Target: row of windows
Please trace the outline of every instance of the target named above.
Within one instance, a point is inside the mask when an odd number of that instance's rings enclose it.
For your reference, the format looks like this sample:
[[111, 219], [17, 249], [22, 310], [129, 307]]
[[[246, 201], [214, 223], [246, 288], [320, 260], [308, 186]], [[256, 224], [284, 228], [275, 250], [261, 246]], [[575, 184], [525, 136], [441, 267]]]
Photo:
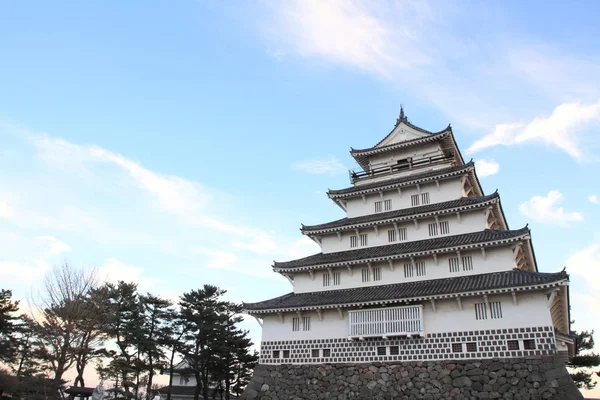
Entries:
[[487, 303], [475, 303], [475, 311], [476, 319], [479, 320], [488, 319], [488, 307], [489, 309], [489, 317], [492, 319], [498, 319], [502, 318], [502, 308], [500, 302], [491, 302]]
[[341, 276], [341, 272], [334, 272], [330, 274], [328, 273], [324, 273], [323, 276], [323, 286], [329, 286], [333, 283], [334, 287], [340, 285]]
[[390, 199], [388, 200], [381, 201], [377, 201], [373, 204], [375, 204], [375, 211], [376, 213], [384, 211], [391, 211], [392, 209], [392, 200]]
[[[457, 257], [449, 258], [448, 262], [449, 266], [449, 272], [452, 273], [460, 272], [462, 266], [463, 271], [473, 271], [473, 265], [472, 256], [463, 256], [459, 258]], [[421, 262], [409, 263], [404, 263], [404, 277], [407, 278], [417, 277], [426, 275], [426, 263], [422, 261]], [[378, 281], [381, 280], [381, 267], [374, 267], [371, 274], [371, 269], [367, 268], [362, 268], [362, 282]], [[323, 273], [322, 278], [324, 287], [333, 285], [336, 286], [340, 285], [341, 281], [341, 272], [334, 272], [332, 273]]]
[[[411, 206], [425, 205], [430, 203], [430, 199], [429, 192], [413, 195], [411, 197]], [[374, 201], [374, 210], [376, 214], [383, 211], [392, 211], [392, 199], [386, 200]]]
[[[474, 307], [476, 320], [488, 319], [488, 315], [493, 319], [498, 319], [503, 318], [501, 302], [490, 302], [486, 303], [475, 303]], [[306, 316], [302, 317], [296, 317], [292, 318], [292, 331], [298, 331], [302, 330], [305, 331], [310, 331], [311, 327], [311, 318]], [[373, 277], [377, 276], [381, 279], [380, 271], [379, 268], [373, 268]], [[363, 270], [363, 282], [366, 276], [369, 277], [370, 273], [368, 269]], [[514, 344], [509, 344], [509, 350], [519, 350], [518, 341], [513, 341], [518, 343], [516, 348], [511, 348]], [[523, 349], [530, 349], [525, 344]], [[405, 264], [405, 271], [408, 266], [411, 264]], [[467, 351], [469, 351], [469, 343], [467, 343]], [[488, 313], [488, 304], [489, 305], [489, 315]], [[378, 354], [382, 356], [386, 354]], [[368, 273], [365, 275], [365, 270]], [[476, 348], [472, 351], [477, 351]], [[417, 274], [419, 270], [417, 267]], [[456, 352], [458, 351], [452, 350]]]
[[[319, 358], [321, 357], [326, 358], [331, 357], [331, 349], [326, 348], [324, 349], [312, 349], [311, 352], [311, 357], [315, 358]], [[282, 358], [290, 358], [290, 350], [274, 350], [272, 354], [272, 355], [274, 359], [278, 359], [282, 354]]]
[[417, 194], [411, 196], [411, 204], [412, 206], [425, 205], [430, 203], [429, 191], [425, 193]]
[[[301, 318], [299, 317], [294, 317], [292, 320], [292, 330], [295, 331], [300, 331], [301, 325]], [[310, 317], [302, 317], [302, 330], [305, 331], [310, 331]]]
[[364, 247], [368, 245], [368, 234], [360, 234], [360, 236], [350, 236], [350, 247], [353, 248], [358, 247], [359, 241], [360, 238], [360, 247]]
[[[449, 221], [443, 221], [439, 223], [434, 223], [428, 224], [429, 236], [434, 237], [440, 235], [448, 235], [450, 232], [449, 225]], [[399, 229], [388, 230], [388, 242], [392, 243], [398, 241], [407, 241], [407, 228], [397, 228]], [[350, 248], [355, 248], [359, 246], [359, 242], [361, 247], [368, 246], [368, 234], [360, 234], [360, 236], [355, 236], [357, 235], [350, 236]]]

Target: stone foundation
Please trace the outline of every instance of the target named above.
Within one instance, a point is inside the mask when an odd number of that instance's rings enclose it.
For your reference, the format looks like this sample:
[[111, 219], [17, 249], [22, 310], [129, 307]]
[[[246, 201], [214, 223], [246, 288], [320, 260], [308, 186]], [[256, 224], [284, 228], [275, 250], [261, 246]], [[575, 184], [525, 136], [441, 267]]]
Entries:
[[563, 362], [559, 356], [536, 356], [534, 357], [501, 359], [391, 363], [331, 364], [311, 365], [258, 365], [251, 381], [241, 399], [293, 400], [324, 399], [377, 399], [445, 399], [501, 399], [526, 400], [541, 399], [574, 400], [583, 398], [572, 382]]

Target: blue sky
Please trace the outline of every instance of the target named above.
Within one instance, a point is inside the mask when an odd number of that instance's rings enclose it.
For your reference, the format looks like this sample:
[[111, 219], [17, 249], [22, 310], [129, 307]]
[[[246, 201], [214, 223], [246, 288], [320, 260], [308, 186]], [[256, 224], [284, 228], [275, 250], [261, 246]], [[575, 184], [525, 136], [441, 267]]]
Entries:
[[[517, 229], [529, 222], [541, 271], [558, 271], [565, 265], [571, 274], [573, 315], [577, 329], [600, 329], [598, 292], [600, 288], [600, 181], [598, 174], [600, 142], [600, 59], [597, 21], [600, 5], [593, 2], [426, 2], [201, 2], [175, 1], [83, 2], [1, 2], [0, 11], [0, 282], [22, 300], [31, 297], [46, 269], [65, 260], [82, 267], [95, 266], [108, 278], [134, 280], [144, 289], [172, 298], [208, 282], [228, 289], [230, 300], [256, 301], [290, 291], [289, 283], [270, 271], [272, 260], [286, 260], [317, 252], [316, 245], [299, 234], [300, 223], [315, 224], [342, 217], [341, 210], [326, 198], [326, 189], [348, 187], [347, 169], [356, 167], [348, 153], [349, 147], [362, 148], [376, 144], [393, 126], [402, 103], [411, 122], [435, 132], [451, 123], [465, 159], [475, 158], [485, 193], [499, 189], [510, 226]], [[257, 323], [245, 322], [256, 341], [261, 336]]]

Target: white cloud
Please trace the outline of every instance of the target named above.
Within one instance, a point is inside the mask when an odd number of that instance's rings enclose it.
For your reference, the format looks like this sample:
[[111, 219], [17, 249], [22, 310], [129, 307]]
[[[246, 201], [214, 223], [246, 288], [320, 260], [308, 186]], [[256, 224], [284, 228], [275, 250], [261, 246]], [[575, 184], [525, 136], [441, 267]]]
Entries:
[[342, 163], [338, 159], [332, 156], [326, 158], [320, 159], [312, 159], [308, 160], [300, 161], [294, 164], [294, 168], [298, 170], [317, 175], [333, 175], [342, 172], [346, 170]]
[[39, 236], [34, 238], [10, 234], [1, 234], [0, 239], [4, 247], [3, 253], [0, 256], [0, 282], [9, 281], [17, 283], [24, 282], [33, 282], [40, 279], [51, 267], [53, 263], [57, 262], [62, 254], [71, 250], [71, 247], [65, 243], [52, 236]]
[[234, 242], [232, 246], [242, 249], [261, 255], [272, 253], [276, 251], [277, 247], [276, 243], [270, 235], [264, 234], [258, 234], [248, 242]]
[[59, 255], [65, 252], [71, 251], [71, 247], [55, 238], [51, 236], [40, 236], [35, 238], [48, 248], [44, 255], [47, 259], [54, 256]]
[[600, 102], [588, 105], [576, 103], [564, 103], [556, 107], [550, 116], [540, 116], [535, 118], [527, 124], [518, 123], [498, 124], [493, 132], [476, 141], [467, 149], [467, 153], [474, 153], [489, 147], [500, 145], [508, 146], [530, 141], [538, 141], [559, 148], [577, 160], [583, 160], [585, 156], [580, 145], [580, 129], [591, 123], [600, 121]]
[[[424, 2], [406, 2], [399, 6], [377, 2], [365, 2], [338, 0], [325, 1], [311, 0], [297, 0], [281, 4], [273, 3], [275, 14], [268, 24], [272, 39], [281, 43], [303, 57], [317, 57], [331, 62], [350, 65], [390, 78], [394, 69], [431, 63], [431, 59], [422, 50], [425, 46], [421, 38], [421, 24], [432, 19], [433, 10]], [[392, 12], [401, 13], [404, 17], [401, 24], [396, 21], [385, 20], [382, 16]]]
[[589, 201], [594, 204], [600, 204], [600, 199], [597, 195], [593, 194], [591, 195], [589, 195], [588, 198]]
[[128, 283], [133, 282], [138, 284], [138, 286], [142, 292], [148, 290], [159, 281], [158, 279], [145, 276], [143, 268], [131, 265], [123, 262], [115, 258], [106, 258], [101, 266], [97, 270], [97, 274], [100, 279], [108, 282], [115, 283], [119, 281], [123, 281]]
[[495, 160], [491, 159], [480, 159], [475, 162], [476, 170], [478, 176], [482, 178], [496, 174], [499, 170], [499, 164]]
[[7, 202], [1, 201], [0, 202], [0, 218], [9, 218], [12, 214], [13, 213], [11, 208], [9, 204]]
[[566, 212], [563, 208], [558, 206], [563, 200], [563, 194], [558, 190], [551, 190], [546, 197], [539, 196], [535, 196], [519, 206], [519, 211], [528, 217], [535, 221], [543, 223], [556, 224], [565, 226], [572, 222], [578, 222], [583, 220], [583, 216], [577, 212]]

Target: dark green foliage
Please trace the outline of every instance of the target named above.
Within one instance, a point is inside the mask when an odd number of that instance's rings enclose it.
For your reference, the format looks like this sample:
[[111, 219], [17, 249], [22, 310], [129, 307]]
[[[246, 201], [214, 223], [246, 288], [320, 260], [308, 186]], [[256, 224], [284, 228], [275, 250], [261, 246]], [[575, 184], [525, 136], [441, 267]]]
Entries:
[[[571, 374], [571, 377], [578, 388], [584, 388], [591, 391], [596, 385], [598, 383], [593, 381], [593, 374], [600, 376], [600, 371], [596, 372], [591, 372], [589, 369], [600, 365], [600, 355], [594, 353], [580, 354], [580, 352], [592, 350], [594, 347], [594, 331], [585, 331], [577, 332], [573, 331], [572, 334], [576, 336], [576, 347], [575, 356], [571, 357], [569, 364], [569, 367], [576, 369], [577, 371]], [[588, 370], [577, 370], [580, 368], [584, 368]]]
[[12, 300], [12, 293], [10, 290], [0, 289], [0, 361], [7, 363], [13, 361], [16, 354], [16, 344], [17, 324], [18, 318], [15, 314], [18, 310], [18, 302]]

